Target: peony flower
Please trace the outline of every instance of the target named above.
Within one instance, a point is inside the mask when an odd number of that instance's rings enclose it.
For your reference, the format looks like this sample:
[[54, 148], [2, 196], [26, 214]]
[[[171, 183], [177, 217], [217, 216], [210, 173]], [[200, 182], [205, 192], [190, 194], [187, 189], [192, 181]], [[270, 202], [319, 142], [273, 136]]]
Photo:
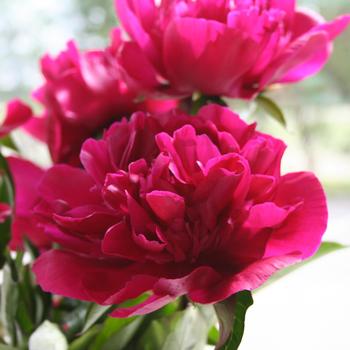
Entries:
[[134, 70], [140, 60], [149, 62], [152, 68], [148, 69], [149, 74], [159, 75], [158, 85], [168, 85], [169, 92], [188, 95], [198, 91], [207, 95], [252, 98], [271, 84], [297, 82], [320, 71], [327, 61], [331, 53], [333, 40], [346, 28], [350, 20], [350, 15], [340, 17], [328, 23], [317, 14], [295, 8], [295, 0], [278, 1], [274, 0], [183, 0], [161, 1], [149, 0], [115, 0], [118, 14], [124, 28], [131, 37], [132, 42], [125, 44], [120, 56], [126, 63], [126, 69]]
[[[19, 100], [11, 100], [7, 105], [5, 117], [0, 127], [0, 138], [6, 137], [10, 133], [18, 127], [22, 126], [30, 120], [32, 116], [32, 112], [30, 108], [21, 101]], [[10, 204], [1, 202], [0, 205], [0, 224], [4, 223], [8, 218], [11, 214], [12, 210]], [[3, 180], [0, 172], [0, 179], [1, 185]]]
[[[79, 164], [79, 152], [82, 144], [87, 138], [97, 136], [104, 128], [122, 117], [131, 113], [137, 109], [147, 109], [147, 101], [143, 104], [135, 103], [135, 99], [139, 96], [138, 85], [133, 84], [133, 80], [128, 78], [120, 67], [116, 55], [121, 43], [119, 33], [116, 29], [113, 33], [113, 42], [107, 49], [98, 51], [79, 52], [74, 42], [68, 42], [67, 49], [54, 58], [48, 55], [44, 56], [41, 61], [41, 67], [45, 82], [43, 86], [34, 92], [34, 97], [44, 106], [44, 110], [40, 118], [34, 118], [26, 128], [30, 133], [48, 144], [52, 158], [55, 163], [66, 163]], [[169, 104], [174, 105], [174, 101], [158, 102], [160, 110]], [[129, 85], [125, 84], [128, 79]]]
[[111, 316], [122, 317], [152, 312], [177, 297], [186, 295], [195, 303], [215, 303], [243, 290], [252, 290], [260, 286], [275, 271], [311, 256], [318, 248], [327, 223], [327, 210], [325, 196], [319, 181], [312, 173], [303, 172], [280, 175], [280, 165], [285, 146], [284, 142], [255, 130], [256, 124], [248, 125], [228, 109], [215, 105], [208, 105], [200, 110], [197, 117], [174, 111], [160, 115], [151, 115], [140, 112], [134, 114], [130, 121], [123, 120], [112, 125], [101, 140], [90, 139], [85, 142], [80, 155], [84, 169], [58, 164], [45, 173], [38, 188], [41, 199], [35, 209], [36, 217], [49, 237], [61, 247], [42, 254], [33, 266], [38, 282], [45, 291], [105, 305], [118, 304], [144, 294], [146, 299], [136, 306], [115, 309]]
[[15, 206], [11, 232], [11, 240], [9, 244], [10, 249], [14, 250], [23, 249], [23, 237], [27, 237], [35, 246], [42, 250], [51, 247], [51, 242], [45, 234], [43, 229], [37, 226], [32, 214], [33, 209], [39, 200], [37, 189], [44, 172], [45, 171], [28, 161], [17, 157], [8, 157], [7, 159], [14, 182], [15, 198]]

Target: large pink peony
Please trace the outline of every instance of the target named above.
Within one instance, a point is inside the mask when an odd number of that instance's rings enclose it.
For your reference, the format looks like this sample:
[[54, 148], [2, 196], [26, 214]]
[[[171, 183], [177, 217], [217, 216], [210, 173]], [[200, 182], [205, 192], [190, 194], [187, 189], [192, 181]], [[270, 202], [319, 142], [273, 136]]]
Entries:
[[[78, 164], [81, 145], [87, 138], [97, 136], [104, 128], [125, 115], [130, 114], [136, 110], [149, 108], [148, 102], [142, 104], [134, 102], [140, 95], [140, 86], [123, 71], [118, 62], [117, 53], [122, 42], [119, 31], [115, 29], [112, 33], [112, 42], [109, 47], [104, 50], [99, 50], [83, 52], [79, 52], [74, 42], [69, 42], [66, 50], [62, 52], [56, 57], [44, 56], [41, 61], [41, 67], [45, 82], [42, 87], [34, 92], [34, 96], [44, 107], [42, 115], [38, 118], [33, 118], [31, 122], [26, 128], [30, 133], [48, 144], [52, 159], [56, 163], [65, 163]], [[173, 107], [174, 101], [164, 102], [160, 101], [156, 107], [163, 109], [169, 104]], [[155, 108], [155, 102], [151, 101], [152, 107]], [[143, 81], [143, 85], [147, 84]]]
[[132, 42], [125, 44], [121, 54], [126, 63], [126, 68], [130, 67], [134, 71], [141, 57], [152, 65], [152, 69], [148, 69], [149, 74], [158, 74], [158, 85], [169, 83], [170, 91], [182, 94], [190, 94], [197, 91], [207, 95], [224, 95], [232, 97], [250, 98], [272, 84], [296, 82], [318, 72], [327, 61], [330, 55], [333, 41], [347, 26], [350, 20], [350, 16], [344, 16], [327, 23], [319, 15], [296, 9], [294, 0], [115, 0], [118, 14], [124, 28], [132, 38]]
[[38, 282], [45, 291], [106, 305], [119, 303], [148, 292], [145, 302], [133, 307], [116, 309], [112, 315], [122, 317], [151, 312], [177, 297], [186, 294], [192, 301], [200, 303], [213, 303], [224, 299], [241, 290], [253, 290], [259, 286], [275, 271], [312, 255], [318, 247], [327, 224], [327, 210], [325, 196], [319, 181], [313, 174], [304, 172], [280, 175], [280, 164], [285, 148], [284, 142], [255, 130], [255, 124], [248, 125], [228, 109], [215, 105], [210, 105], [201, 109], [196, 117], [173, 111], [162, 115], [147, 115], [141, 112], [134, 114], [131, 119], [115, 123], [98, 142], [92, 138], [84, 143], [81, 154], [84, 169], [63, 165], [56, 165], [46, 172], [38, 188], [41, 201], [35, 208], [36, 216], [50, 238], [58, 243], [61, 248], [44, 253], [36, 262], [34, 268]]

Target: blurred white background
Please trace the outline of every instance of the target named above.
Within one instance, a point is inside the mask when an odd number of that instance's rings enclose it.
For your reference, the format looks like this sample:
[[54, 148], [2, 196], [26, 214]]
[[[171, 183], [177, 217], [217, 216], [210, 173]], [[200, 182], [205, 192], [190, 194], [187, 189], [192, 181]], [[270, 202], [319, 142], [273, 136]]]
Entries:
[[[350, 40], [350, 30], [344, 36], [337, 40], [333, 58], [321, 74], [305, 82], [274, 93], [274, 97], [285, 112], [288, 123], [287, 131], [261, 113], [257, 117], [261, 129], [273, 133], [287, 142], [289, 146], [284, 162], [285, 171], [309, 169], [316, 172], [325, 186], [329, 198], [330, 220], [325, 239], [350, 245]], [[246, 350], [266, 349], [271, 350], [350, 350], [350, 248], [328, 256], [299, 270], [282, 280], [255, 294], [255, 304], [248, 312], [245, 337], [241, 349]], [[55, 53], [64, 48], [66, 41], [74, 37], [81, 48], [92, 48], [101, 47], [107, 43], [109, 30], [117, 24], [111, 0], [1, 0], [0, 25], [0, 106], [7, 100], [16, 96], [28, 100], [30, 91], [40, 83], [38, 60], [46, 52]], [[305, 0], [298, 3], [304, 6], [315, 9], [329, 19], [341, 13], [350, 12], [350, 2], [345, 0]]]

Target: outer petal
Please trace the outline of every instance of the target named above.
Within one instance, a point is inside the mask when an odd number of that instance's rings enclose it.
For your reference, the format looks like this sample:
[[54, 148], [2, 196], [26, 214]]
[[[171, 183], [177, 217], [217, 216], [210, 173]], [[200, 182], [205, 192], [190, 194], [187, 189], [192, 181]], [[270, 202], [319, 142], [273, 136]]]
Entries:
[[124, 28], [128, 33], [146, 53], [153, 63], [159, 62], [159, 59], [156, 47], [151, 37], [144, 26], [148, 27], [155, 19], [152, 12], [156, 9], [153, 0], [136, 1], [132, 0], [115, 0], [118, 16]]
[[316, 73], [321, 70], [326, 63], [331, 53], [331, 47], [327, 33], [324, 31], [312, 31], [296, 39], [271, 65], [263, 76], [260, 85], [263, 87], [272, 82], [287, 83], [298, 81]]
[[9, 102], [7, 106], [7, 112], [4, 121], [0, 127], [0, 137], [6, 136], [9, 133], [16, 128], [22, 125], [29, 120], [32, 116], [32, 111], [30, 107], [29, 107], [19, 100], [14, 100]]
[[243, 146], [247, 141], [252, 136], [255, 131], [256, 124], [249, 125], [244, 121], [236, 114], [228, 108], [220, 106], [216, 104], [211, 104], [201, 108], [198, 113], [198, 116], [205, 121], [211, 121], [216, 129], [220, 131], [225, 131], [229, 133], [233, 136], [240, 146]]
[[302, 202], [289, 216], [284, 225], [273, 233], [267, 245], [265, 253], [265, 257], [270, 257], [279, 255], [288, 254], [294, 251], [300, 251], [303, 259], [312, 255], [318, 248], [327, 226], [328, 213], [325, 195], [321, 185], [315, 176], [310, 173], [292, 173], [282, 177], [276, 194], [275, 203], [280, 206]]
[[88, 139], [83, 145], [81, 150], [80, 157], [81, 162], [86, 170], [94, 179], [99, 184], [103, 185], [107, 173], [112, 172], [113, 167], [112, 167], [108, 153], [108, 146], [105, 140], [100, 140]]
[[91, 191], [95, 184], [90, 176], [86, 174], [83, 170], [64, 165], [58, 165], [49, 169], [45, 174], [39, 186], [39, 191], [42, 197], [50, 202], [56, 201], [71, 207], [82, 206], [89, 204], [99, 204], [100, 202], [99, 196], [95, 192]]
[[25, 131], [34, 137], [41, 141], [45, 143], [48, 142], [48, 121], [47, 116], [42, 116], [44, 117], [34, 117], [29, 120], [23, 127]]
[[136, 244], [133, 239], [130, 230], [124, 222], [122, 222], [115, 225], [108, 230], [102, 242], [102, 249], [103, 253], [111, 256], [115, 256], [135, 261], [145, 261], [145, 251]]
[[14, 249], [22, 248], [22, 236], [27, 235], [32, 242], [39, 248], [46, 248], [51, 245], [51, 241], [37, 225], [33, 217], [33, 208], [39, 199], [38, 194], [38, 189], [39, 183], [44, 173], [43, 170], [28, 161], [14, 157], [9, 157], [8, 160], [15, 186], [15, 215], [12, 226], [12, 237], [9, 248]]
[[204, 303], [214, 303], [223, 300], [236, 293], [245, 290], [254, 290], [263, 284], [272, 274], [281, 269], [296, 263], [300, 261], [300, 255], [297, 253], [279, 257], [271, 257], [271, 258], [258, 261], [250, 265], [238, 273], [230, 277], [226, 277], [221, 280], [211, 288], [205, 289], [195, 289], [189, 293], [189, 297], [195, 302]]
[[[209, 20], [189, 18], [177, 19], [170, 23], [166, 30], [164, 38], [164, 64], [170, 80], [174, 87], [183, 92], [192, 92], [198, 90], [205, 94], [212, 95], [229, 95], [232, 87], [239, 77], [241, 77], [247, 70], [251, 68], [258, 54], [256, 44], [251, 38], [244, 37], [240, 32], [234, 29], [228, 28], [225, 25], [215, 21]], [[181, 56], [181, 60], [177, 59]]]
[[157, 265], [149, 265], [131, 264], [124, 261], [113, 260], [113, 262], [109, 261], [76, 255], [68, 252], [56, 250], [52, 250], [41, 255], [36, 261], [33, 268], [38, 283], [44, 290], [52, 293], [82, 300], [90, 301], [106, 305], [118, 304], [130, 299], [137, 297], [147, 291], [151, 290], [161, 274], [162, 267]]
[[90, 276], [95, 279], [96, 287], [105, 280], [113, 276], [115, 270], [118, 270], [118, 265], [114, 266], [104, 261], [91, 258], [86, 258], [63, 251], [52, 250], [41, 255], [36, 261], [33, 268], [38, 283], [45, 291], [68, 297], [89, 301], [93, 301], [89, 294], [86, 290], [83, 283], [85, 276]]
[[316, 28], [316, 30], [322, 30], [326, 31], [328, 35], [330, 40], [333, 40], [343, 32], [348, 26], [350, 22], [350, 15], [345, 15], [339, 17], [332, 21], [327, 23], [325, 23]]

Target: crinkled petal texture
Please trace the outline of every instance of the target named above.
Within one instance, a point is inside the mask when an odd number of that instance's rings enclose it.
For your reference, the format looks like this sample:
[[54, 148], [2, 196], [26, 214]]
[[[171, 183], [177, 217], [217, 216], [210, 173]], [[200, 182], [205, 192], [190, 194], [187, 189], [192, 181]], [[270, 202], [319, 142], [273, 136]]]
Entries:
[[54, 166], [44, 175], [38, 187], [40, 199], [35, 208], [36, 218], [44, 228], [48, 237], [60, 245], [60, 249], [50, 251], [40, 256], [33, 267], [39, 283], [46, 291], [105, 305], [118, 304], [146, 293], [144, 302], [129, 308], [120, 308], [112, 312], [114, 316], [121, 317], [152, 312], [178, 296], [187, 294], [193, 302], [212, 303], [222, 300], [239, 291], [255, 289], [277, 270], [311, 256], [318, 248], [327, 223], [327, 211], [325, 195], [319, 182], [312, 173], [280, 174], [280, 164], [285, 147], [284, 142], [255, 130], [255, 124], [248, 125], [228, 109], [214, 104], [202, 108], [196, 116], [189, 116], [179, 111], [153, 115], [140, 112], [134, 114], [130, 121], [123, 120], [112, 125], [101, 140], [87, 140], [83, 146], [80, 159], [84, 169], [63, 165]]
[[[224, 95], [232, 97], [251, 98], [271, 84], [296, 82], [312, 75], [321, 70], [330, 56], [333, 40], [346, 29], [350, 21], [350, 15], [345, 15], [327, 23], [317, 14], [296, 9], [294, 0], [276, 1], [230, 0], [185, 0], [163, 1], [158, 5], [156, 0], [115, 0], [118, 14], [124, 28], [132, 38], [132, 42], [125, 43], [121, 53], [122, 57], [133, 48], [133, 56], [125, 61], [124, 68], [137, 79], [133, 73], [138, 62], [150, 62], [143, 65], [144, 71], [138, 80], [146, 87], [158, 78], [159, 85], [166, 84], [169, 89], [168, 93], [191, 94], [196, 91], [209, 95]], [[150, 77], [146, 82], [144, 76]], [[161, 91], [166, 91], [162, 85]]]

